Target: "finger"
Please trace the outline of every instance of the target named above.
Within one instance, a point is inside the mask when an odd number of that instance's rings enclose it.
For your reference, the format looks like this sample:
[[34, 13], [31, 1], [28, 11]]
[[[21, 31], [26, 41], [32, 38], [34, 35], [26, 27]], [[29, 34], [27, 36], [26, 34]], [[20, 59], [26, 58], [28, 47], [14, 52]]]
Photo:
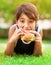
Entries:
[[17, 33], [20, 33], [21, 31], [21, 29], [16, 30]]
[[21, 30], [26, 33], [27, 32], [29, 31], [27, 30]]
[[40, 42], [40, 40], [35, 40], [35, 42]]
[[41, 37], [35, 37], [36, 40], [42, 40]]
[[19, 35], [24, 35], [26, 33], [19, 33]]
[[40, 36], [39, 32], [33, 31], [31, 31], [29, 32], [37, 36]]
[[21, 33], [20, 29], [19, 31], [18, 29], [17, 34]]

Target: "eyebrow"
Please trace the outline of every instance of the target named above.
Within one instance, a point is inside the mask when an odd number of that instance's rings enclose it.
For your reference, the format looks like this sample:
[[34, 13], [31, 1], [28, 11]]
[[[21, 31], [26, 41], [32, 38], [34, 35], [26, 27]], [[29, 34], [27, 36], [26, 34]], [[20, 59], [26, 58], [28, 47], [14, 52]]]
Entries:
[[[29, 19], [34, 20], [33, 18], [29, 18]], [[19, 18], [22, 19], [26, 19], [24, 18]]]
[[34, 20], [32, 17], [28, 17], [29, 19]]
[[23, 18], [19, 17], [21, 18], [19, 19], [25, 19]]

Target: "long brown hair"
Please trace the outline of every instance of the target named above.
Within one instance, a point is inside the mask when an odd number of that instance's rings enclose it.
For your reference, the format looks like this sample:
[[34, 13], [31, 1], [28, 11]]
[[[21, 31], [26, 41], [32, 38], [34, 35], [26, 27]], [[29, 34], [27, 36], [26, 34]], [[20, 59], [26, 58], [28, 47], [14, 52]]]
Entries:
[[16, 12], [16, 19], [17, 21], [22, 13], [26, 14], [29, 18], [34, 19], [36, 22], [39, 18], [39, 15], [37, 9], [35, 5], [31, 3], [23, 3], [25, 4], [21, 4], [21, 5], [17, 7]]

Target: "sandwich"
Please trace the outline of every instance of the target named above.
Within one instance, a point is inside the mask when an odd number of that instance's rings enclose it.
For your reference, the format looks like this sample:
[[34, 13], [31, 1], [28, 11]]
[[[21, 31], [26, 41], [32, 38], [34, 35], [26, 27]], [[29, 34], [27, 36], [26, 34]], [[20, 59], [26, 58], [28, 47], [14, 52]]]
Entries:
[[26, 32], [24, 36], [21, 36], [21, 40], [27, 43], [34, 41], [35, 41], [35, 37], [34, 34], [33, 34], [29, 32], [27, 32], [27, 34]]

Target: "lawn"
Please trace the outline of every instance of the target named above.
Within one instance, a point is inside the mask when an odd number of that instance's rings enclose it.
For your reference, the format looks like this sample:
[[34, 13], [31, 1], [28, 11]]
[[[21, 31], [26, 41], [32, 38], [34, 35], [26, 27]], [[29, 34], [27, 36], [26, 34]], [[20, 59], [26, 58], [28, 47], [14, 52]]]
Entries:
[[7, 40], [8, 39], [0, 39], [0, 65], [51, 65], [51, 45], [50, 47], [51, 44], [50, 44], [51, 42], [50, 40], [43, 40], [43, 43], [44, 43], [48, 42], [49, 44], [49, 45], [47, 44], [43, 44], [43, 54], [42, 56], [36, 57], [32, 55], [25, 55], [27, 54], [22, 55], [18, 55], [14, 54], [11, 58], [11, 56], [8, 56], [4, 55], [4, 51], [6, 46]]

